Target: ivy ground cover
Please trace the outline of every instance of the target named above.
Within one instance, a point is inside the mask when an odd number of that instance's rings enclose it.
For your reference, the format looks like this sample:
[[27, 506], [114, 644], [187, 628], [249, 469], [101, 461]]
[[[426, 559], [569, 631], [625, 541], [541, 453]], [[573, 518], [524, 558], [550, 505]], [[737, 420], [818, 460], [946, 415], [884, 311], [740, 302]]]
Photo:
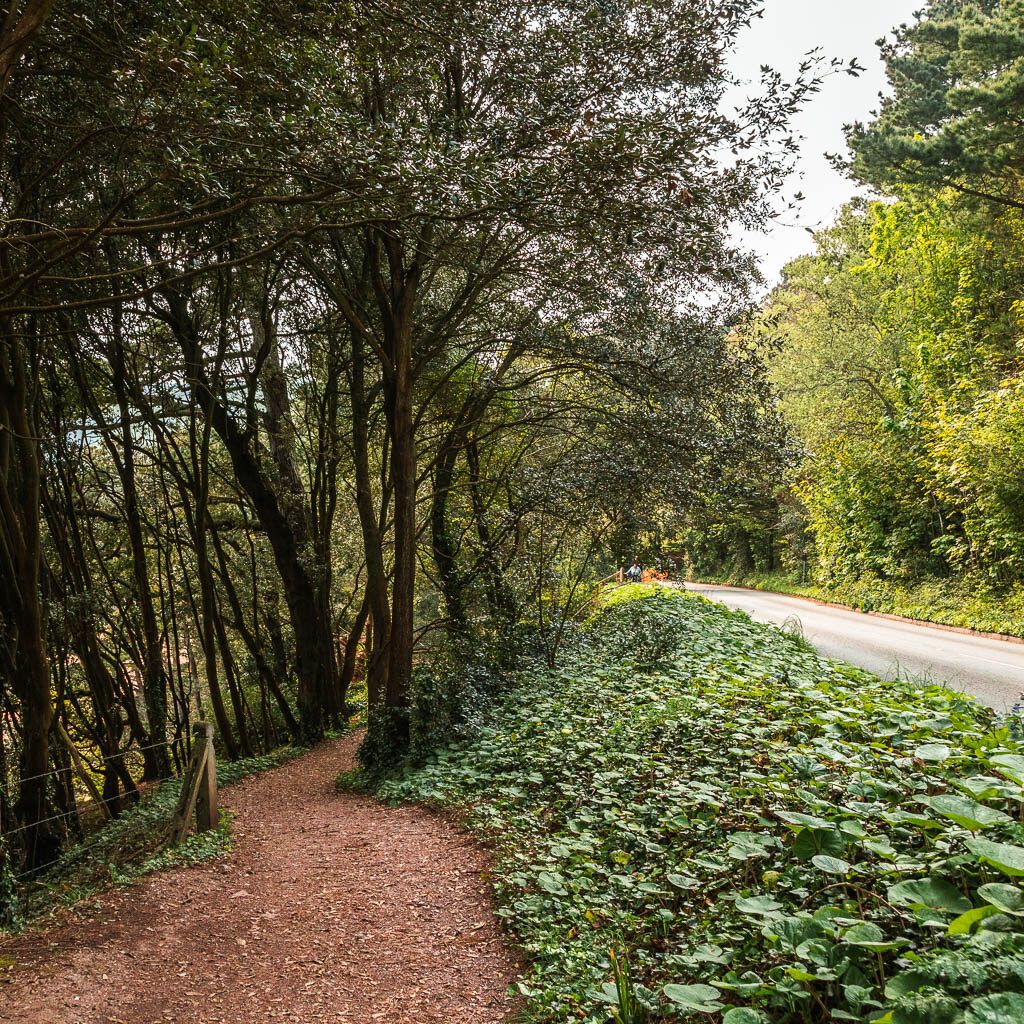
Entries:
[[882, 1021], [888, 1024], [1009, 1024], [1024, 1021], [1024, 754], [1018, 728], [952, 691], [887, 681], [818, 656], [802, 640], [680, 591], [626, 588], [582, 632], [557, 668], [528, 670], [473, 738], [440, 751], [424, 767], [384, 783], [382, 796], [456, 806], [496, 850], [495, 880], [501, 911], [532, 964], [519, 984], [532, 1020], [757, 1022]]

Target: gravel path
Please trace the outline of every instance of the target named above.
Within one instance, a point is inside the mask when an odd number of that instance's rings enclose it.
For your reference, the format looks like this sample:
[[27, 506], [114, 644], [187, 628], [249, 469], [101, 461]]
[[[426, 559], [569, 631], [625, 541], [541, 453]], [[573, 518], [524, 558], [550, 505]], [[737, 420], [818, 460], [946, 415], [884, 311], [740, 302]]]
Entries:
[[350, 736], [324, 745], [304, 757], [223, 791], [223, 801], [236, 812], [234, 851], [222, 862], [166, 872], [103, 896], [98, 907], [59, 926], [0, 942], [0, 1009], [0, 1020], [40, 1024], [187, 1024], [264, 1024], [271, 1021], [403, 1024], [487, 1024], [509, 1020], [517, 1005], [506, 993], [517, 968], [502, 940], [483, 873], [488, 865], [482, 851], [453, 825], [417, 807], [388, 808], [366, 797], [334, 794], [337, 771], [350, 766], [358, 737]]

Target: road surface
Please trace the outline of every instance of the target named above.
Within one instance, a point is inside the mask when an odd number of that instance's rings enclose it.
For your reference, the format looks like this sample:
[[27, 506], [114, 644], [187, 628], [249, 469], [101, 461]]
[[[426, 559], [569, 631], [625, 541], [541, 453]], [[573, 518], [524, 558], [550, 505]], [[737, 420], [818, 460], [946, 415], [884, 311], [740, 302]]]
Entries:
[[1002, 713], [1014, 704], [1024, 690], [1024, 645], [991, 638], [958, 633], [907, 621], [899, 621], [817, 604], [802, 598], [709, 584], [687, 583], [687, 589], [728, 606], [746, 611], [755, 620], [782, 625], [798, 620], [804, 637], [827, 657], [855, 664], [886, 678], [900, 677], [947, 683], [950, 687], [970, 694]]

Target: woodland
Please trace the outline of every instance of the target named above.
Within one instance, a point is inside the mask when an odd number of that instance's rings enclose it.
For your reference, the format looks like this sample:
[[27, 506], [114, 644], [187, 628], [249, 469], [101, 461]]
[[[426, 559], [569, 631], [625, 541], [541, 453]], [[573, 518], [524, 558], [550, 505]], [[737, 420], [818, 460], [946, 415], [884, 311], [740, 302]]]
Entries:
[[763, 229], [793, 201], [786, 186], [799, 145], [790, 123], [829, 76], [859, 73], [858, 61], [813, 53], [790, 75], [762, 66], [760, 82], [735, 83], [727, 61], [737, 37], [760, 13], [756, 0], [276, 3], [271, 0], [11, 0], [0, 28], [0, 924], [11, 932], [114, 884], [231, 849], [231, 820], [173, 852], [163, 842], [197, 722], [211, 722], [223, 782], [269, 771], [360, 728], [357, 765], [338, 774], [337, 791], [448, 809], [492, 851], [496, 912], [523, 958], [514, 992], [525, 1021], [882, 1022], [886, 1024], [1000, 1024], [1024, 1018], [1024, 725], [940, 687], [889, 682], [820, 657], [804, 640], [669, 588], [603, 586], [633, 560], [698, 577], [814, 586], [867, 606], [904, 610], [928, 590], [969, 625], [1024, 629], [1024, 392], [1020, 386], [1024, 0], [932, 1], [881, 45], [892, 88], [870, 123], [848, 126], [849, 154], [834, 157], [869, 194], [853, 199], [770, 293], [735, 229]]

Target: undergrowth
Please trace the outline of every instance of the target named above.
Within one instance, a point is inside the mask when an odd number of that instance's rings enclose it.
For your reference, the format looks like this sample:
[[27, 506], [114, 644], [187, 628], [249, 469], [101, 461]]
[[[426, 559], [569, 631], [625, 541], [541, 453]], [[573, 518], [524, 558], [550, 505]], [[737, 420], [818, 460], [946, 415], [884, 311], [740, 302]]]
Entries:
[[390, 778], [377, 791], [386, 800], [418, 800], [457, 809], [496, 852], [494, 879], [501, 913], [531, 962], [519, 985], [535, 1022], [633, 1020], [756, 1022], [878, 1021], [887, 1024], [1006, 1024], [1024, 1019], [1024, 766], [1019, 723], [1005, 723], [969, 699], [941, 688], [885, 681], [853, 667], [827, 661], [797, 638], [685, 593], [624, 588], [590, 624], [554, 670], [530, 669], [471, 737], [441, 749], [422, 767]]
[[[222, 808], [218, 827], [204, 833], [192, 833], [177, 847], [167, 846], [167, 834], [183, 781], [179, 778], [166, 781], [155, 791], [147, 794], [139, 803], [88, 836], [84, 842], [67, 850], [56, 865], [30, 882], [12, 889], [9, 916], [4, 925], [11, 930], [53, 916], [59, 910], [91, 899], [107, 886], [127, 884], [147, 874], [173, 866], [198, 863], [219, 857], [231, 848], [230, 812]], [[247, 777], [281, 765], [305, 752], [302, 747], [285, 747], [265, 755], [217, 763], [218, 787], [227, 787]]]

